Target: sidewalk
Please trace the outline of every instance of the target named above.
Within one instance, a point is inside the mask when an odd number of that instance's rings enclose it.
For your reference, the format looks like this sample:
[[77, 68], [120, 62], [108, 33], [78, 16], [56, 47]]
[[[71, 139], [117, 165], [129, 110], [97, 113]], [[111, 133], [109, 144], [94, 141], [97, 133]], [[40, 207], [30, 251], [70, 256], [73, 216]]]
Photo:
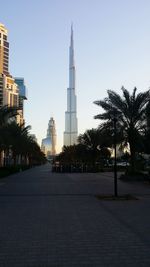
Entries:
[[132, 183], [118, 182], [118, 189], [120, 194], [125, 193], [135, 194], [139, 200], [121, 201], [104, 201], [96, 199], [95, 194], [113, 194], [113, 174], [108, 173], [84, 174], [68, 174], [50, 173], [50, 165], [44, 165], [0, 180], [0, 267], [31, 267], [42, 267], [55, 266], [72, 267], [88, 266], [99, 267], [141, 266], [146, 267], [150, 266], [150, 185], [138, 183]]

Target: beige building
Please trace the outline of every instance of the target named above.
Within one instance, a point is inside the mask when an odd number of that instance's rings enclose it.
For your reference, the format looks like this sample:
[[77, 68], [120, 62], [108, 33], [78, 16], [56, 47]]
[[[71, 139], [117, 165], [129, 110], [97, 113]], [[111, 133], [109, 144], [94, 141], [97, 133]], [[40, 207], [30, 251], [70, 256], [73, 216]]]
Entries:
[[0, 73], [2, 73], [6, 75], [9, 75], [9, 44], [7, 40], [7, 34], [8, 34], [7, 30], [4, 25], [0, 23]]
[[4, 74], [4, 88], [3, 101], [3, 105], [16, 106], [20, 105], [19, 104], [19, 90], [17, 84], [15, 82], [14, 78], [13, 78], [9, 76], [5, 76]]
[[[12, 77], [9, 72], [9, 43], [7, 39], [8, 33], [8, 32], [4, 25], [0, 23], [0, 107], [4, 106], [5, 105], [19, 107], [20, 105], [20, 96], [19, 87], [17, 83], [15, 82], [15, 78]], [[19, 113], [17, 117], [16, 116], [16, 120], [18, 124], [22, 124], [24, 122], [23, 115], [23, 109], [21, 109], [17, 112]]]

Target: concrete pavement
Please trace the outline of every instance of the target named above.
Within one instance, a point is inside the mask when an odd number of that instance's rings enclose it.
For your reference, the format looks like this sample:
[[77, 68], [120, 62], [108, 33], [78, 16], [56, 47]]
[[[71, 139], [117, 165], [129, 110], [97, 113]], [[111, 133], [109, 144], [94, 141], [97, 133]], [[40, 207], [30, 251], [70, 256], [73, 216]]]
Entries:
[[107, 266], [150, 266], [150, 185], [139, 183], [127, 183], [119, 181], [118, 188], [120, 194], [129, 193], [137, 196], [139, 200], [119, 201], [98, 200], [94, 194], [113, 194], [113, 178], [111, 173], [79, 174], [69, 174], [51, 173], [49, 165], [44, 165], [8, 177], [0, 180], [0, 267], [27, 266], [41, 267], [56, 266], [70, 267], [79, 266], [94, 266], [92, 267]]

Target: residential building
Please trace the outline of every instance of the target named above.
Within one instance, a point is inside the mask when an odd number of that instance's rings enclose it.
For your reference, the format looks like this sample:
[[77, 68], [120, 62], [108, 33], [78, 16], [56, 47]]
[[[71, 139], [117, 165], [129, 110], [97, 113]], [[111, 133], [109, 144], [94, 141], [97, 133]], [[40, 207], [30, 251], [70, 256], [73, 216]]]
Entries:
[[4, 106], [5, 105], [19, 107], [18, 114], [16, 117], [16, 121], [19, 125], [24, 123], [23, 112], [23, 101], [28, 98], [26, 98], [26, 88], [24, 84], [24, 79], [22, 78], [13, 78], [11, 74], [10, 76], [9, 69], [9, 43], [7, 39], [8, 36], [8, 32], [4, 25], [0, 23], [0, 107]]
[[0, 73], [2, 73], [6, 75], [9, 75], [9, 41], [8, 43], [7, 38], [8, 32], [4, 25], [0, 23]]

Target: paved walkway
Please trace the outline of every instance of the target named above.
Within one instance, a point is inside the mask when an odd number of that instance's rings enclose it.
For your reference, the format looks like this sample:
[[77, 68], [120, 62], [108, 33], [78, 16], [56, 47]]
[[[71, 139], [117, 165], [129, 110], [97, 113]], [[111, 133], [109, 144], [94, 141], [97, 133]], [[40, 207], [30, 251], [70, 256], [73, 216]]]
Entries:
[[104, 201], [96, 199], [95, 194], [109, 194], [113, 193], [113, 179], [111, 173], [81, 174], [67, 174], [51, 173], [49, 165], [37, 167], [29, 170], [0, 180], [0, 267], [46, 267], [50, 266], [75, 267], [86, 266], [101, 267], [121, 267], [123, 266], [150, 267], [150, 185], [139, 183], [131, 183], [119, 182], [119, 193], [131, 193], [137, 196], [140, 200], [120, 201]]

